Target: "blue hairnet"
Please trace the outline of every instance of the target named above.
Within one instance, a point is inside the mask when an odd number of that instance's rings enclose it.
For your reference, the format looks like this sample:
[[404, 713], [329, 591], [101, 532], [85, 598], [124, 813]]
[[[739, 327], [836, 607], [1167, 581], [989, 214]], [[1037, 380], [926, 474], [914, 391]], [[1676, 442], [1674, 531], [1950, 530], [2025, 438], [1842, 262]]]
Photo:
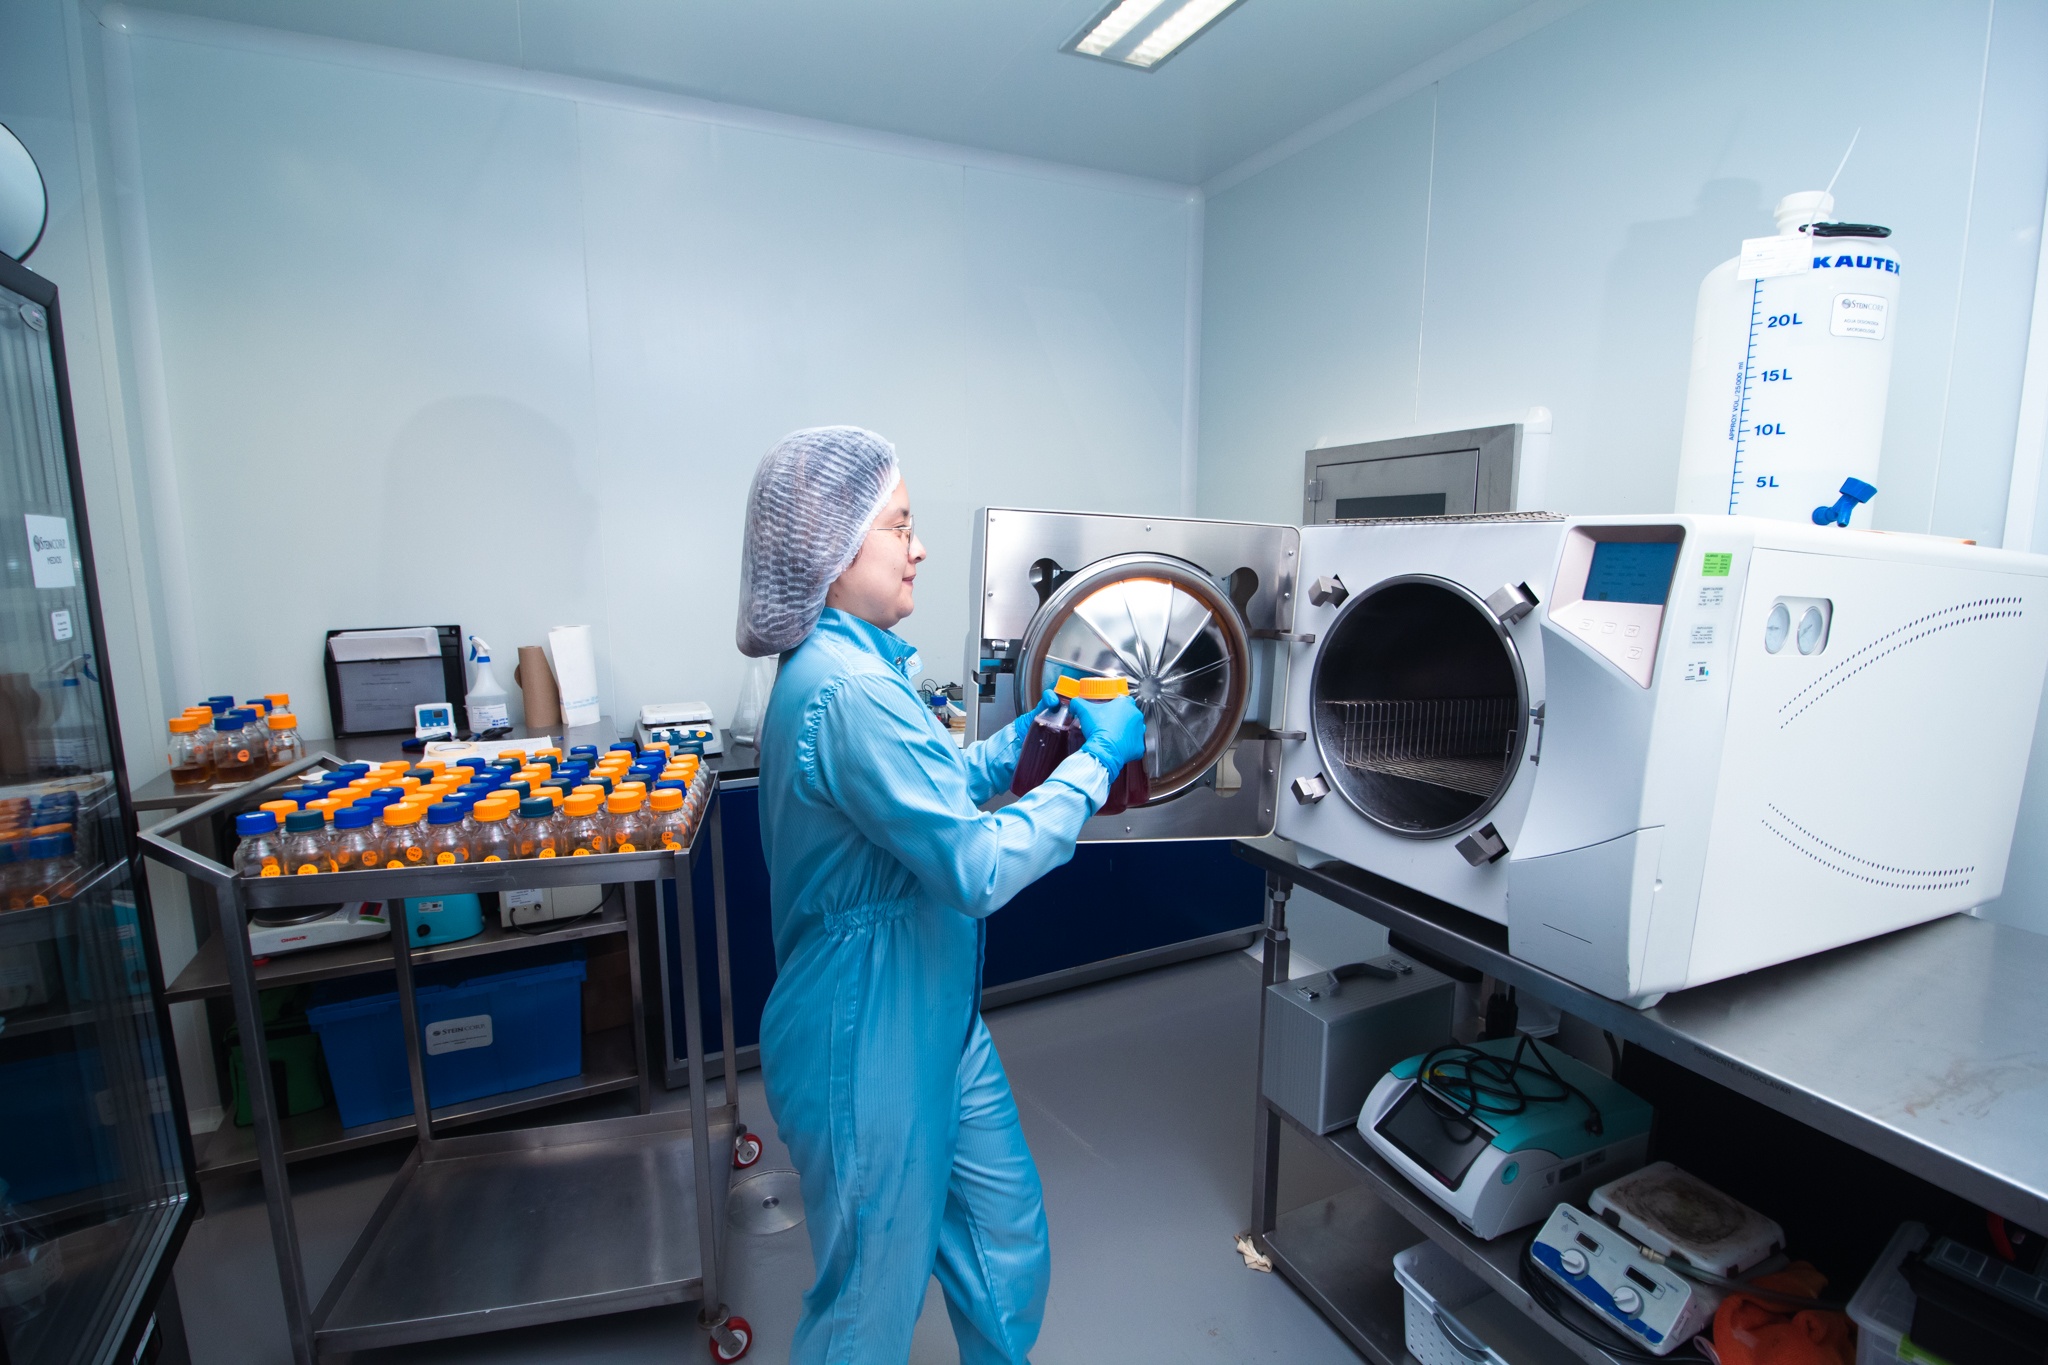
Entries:
[[740, 652], [754, 658], [782, 653], [802, 642], [818, 621], [830, 585], [852, 564], [872, 523], [900, 479], [894, 447], [879, 435], [857, 427], [836, 426], [801, 430], [785, 437], [763, 457], [750, 490], [744, 539], [737, 641]]

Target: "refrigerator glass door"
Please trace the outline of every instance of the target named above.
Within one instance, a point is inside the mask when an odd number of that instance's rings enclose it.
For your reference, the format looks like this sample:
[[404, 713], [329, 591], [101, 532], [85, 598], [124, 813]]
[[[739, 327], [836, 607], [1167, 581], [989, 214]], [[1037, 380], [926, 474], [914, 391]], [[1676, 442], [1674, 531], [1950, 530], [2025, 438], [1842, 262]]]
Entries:
[[190, 1217], [189, 1146], [162, 1000], [148, 907], [133, 879], [128, 815], [78, 486], [54, 288], [11, 262], [0, 260], [0, 1344], [8, 1365], [126, 1361]]

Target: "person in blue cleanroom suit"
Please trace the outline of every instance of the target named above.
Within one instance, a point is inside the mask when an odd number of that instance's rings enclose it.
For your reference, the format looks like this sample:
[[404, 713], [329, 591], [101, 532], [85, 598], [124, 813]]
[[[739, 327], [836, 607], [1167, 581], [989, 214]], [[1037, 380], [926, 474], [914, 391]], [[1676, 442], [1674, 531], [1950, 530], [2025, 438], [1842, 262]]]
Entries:
[[770, 873], [777, 977], [761, 1023], [761, 1061], [770, 1110], [799, 1170], [816, 1270], [791, 1352], [798, 1365], [904, 1362], [931, 1276], [940, 1279], [964, 1365], [1025, 1361], [1040, 1328], [1049, 1280], [1049, 1247], [1040, 1184], [1001, 1063], [978, 1011], [984, 920], [1035, 879], [1071, 858], [1081, 826], [1106, 798], [1112, 776], [1144, 752], [1144, 717], [1130, 700], [1076, 707], [1086, 741], [1041, 787], [993, 814], [976, 806], [1009, 785], [1030, 716], [962, 753], [914, 690], [915, 651], [890, 629], [912, 612], [914, 578], [926, 552], [914, 533], [907, 490], [890, 443], [857, 427], [794, 432], [764, 456], [749, 494], [737, 642], [746, 655], [782, 657], [759, 740], [762, 841]]

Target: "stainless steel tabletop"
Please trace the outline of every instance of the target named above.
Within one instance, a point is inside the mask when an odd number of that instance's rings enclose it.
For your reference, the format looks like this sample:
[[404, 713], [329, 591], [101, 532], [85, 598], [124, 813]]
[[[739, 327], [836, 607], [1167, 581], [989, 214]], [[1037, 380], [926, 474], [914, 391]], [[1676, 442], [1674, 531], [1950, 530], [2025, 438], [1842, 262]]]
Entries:
[[1237, 850], [1249, 861], [1441, 953], [1533, 994], [1634, 1043], [2029, 1227], [2048, 1227], [2048, 936], [1960, 915], [1670, 996], [1652, 1009], [1637, 1012], [1509, 956], [1504, 927], [1343, 863], [1304, 866], [1293, 843], [1272, 838], [1238, 841]]

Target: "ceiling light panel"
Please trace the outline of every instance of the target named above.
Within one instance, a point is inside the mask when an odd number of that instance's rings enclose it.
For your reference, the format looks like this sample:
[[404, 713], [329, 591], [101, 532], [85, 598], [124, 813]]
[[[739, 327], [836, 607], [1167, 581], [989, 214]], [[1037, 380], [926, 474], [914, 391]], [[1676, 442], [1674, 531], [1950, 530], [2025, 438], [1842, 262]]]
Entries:
[[1244, 0], [1121, 0], [1114, 0], [1062, 46], [1061, 50], [1141, 70], [1154, 70]]

